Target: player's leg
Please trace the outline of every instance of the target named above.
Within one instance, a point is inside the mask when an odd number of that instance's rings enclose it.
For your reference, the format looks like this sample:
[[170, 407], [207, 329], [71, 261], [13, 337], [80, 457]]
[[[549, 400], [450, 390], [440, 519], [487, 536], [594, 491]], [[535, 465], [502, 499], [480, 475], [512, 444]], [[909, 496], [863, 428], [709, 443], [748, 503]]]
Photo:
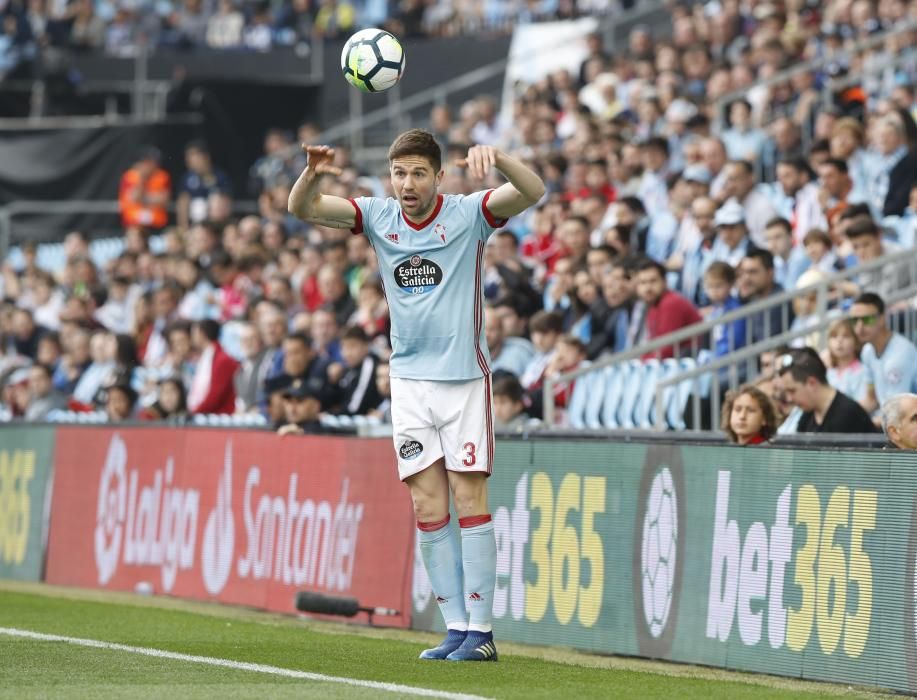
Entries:
[[464, 641], [467, 628], [467, 615], [464, 602], [461, 553], [456, 528], [449, 525], [449, 487], [440, 443], [429, 411], [424, 408], [429, 402], [429, 383], [393, 378], [391, 383], [393, 432], [400, 477], [410, 489], [419, 535], [421, 556], [442, 614], [448, 630], [446, 639], [438, 647], [424, 651], [420, 657], [426, 659], [443, 659]]
[[421, 652], [420, 659], [443, 660], [464, 642], [467, 630], [467, 616], [464, 597], [462, 556], [455, 528], [450, 526], [449, 505], [449, 486], [442, 457], [428, 468], [408, 478], [406, 482], [410, 489], [419, 533], [421, 555], [437, 602], [447, 629], [447, 636], [437, 647]]
[[492, 407], [489, 376], [475, 381], [464, 383], [464, 387], [450, 386], [444, 397], [443, 406], [449, 406], [450, 413], [440, 413], [446, 420], [439, 428], [452, 497], [460, 525], [465, 598], [469, 613], [468, 635], [460, 648], [448, 656], [449, 660], [498, 660], [492, 632], [492, 612], [496, 573], [496, 547], [494, 531], [487, 500], [487, 476], [491, 473], [494, 445]]

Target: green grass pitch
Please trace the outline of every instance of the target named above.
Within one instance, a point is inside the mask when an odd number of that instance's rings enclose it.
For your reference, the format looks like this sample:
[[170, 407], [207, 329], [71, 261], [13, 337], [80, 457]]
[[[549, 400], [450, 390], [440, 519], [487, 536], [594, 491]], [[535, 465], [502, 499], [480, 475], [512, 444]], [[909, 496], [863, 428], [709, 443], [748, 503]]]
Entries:
[[[499, 643], [500, 663], [421, 662], [416, 658], [420, 650], [439, 640], [432, 635], [321, 622], [209, 604], [0, 581], [0, 627], [77, 638], [231, 661], [265, 665], [344, 679], [368, 680], [432, 691], [492, 698], [641, 698], [729, 698], [891, 697], [858, 689], [655, 662], [580, 654], [572, 651]], [[32, 698], [163, 698], [170, 700], [189, 698], [391, 698], [416, 696], [406, 688], [387, 690], [210, 665], [182, 659], [157, 658], [121, 649], [89, 648], [60, 641], [37, 640], [0, 633], [0, 697], [21, 700]]]

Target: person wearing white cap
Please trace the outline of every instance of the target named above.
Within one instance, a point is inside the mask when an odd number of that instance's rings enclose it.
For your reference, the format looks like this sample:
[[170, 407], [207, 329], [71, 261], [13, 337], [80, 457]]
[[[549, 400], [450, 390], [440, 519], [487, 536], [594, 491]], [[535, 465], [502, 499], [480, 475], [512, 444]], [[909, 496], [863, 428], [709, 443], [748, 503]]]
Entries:
[[714, 223], [717, 233], [713, 246], [712, 255], [712, 260], [725, 262], [736, 268], [749, 250], [755, 247], [749, 239], [744, 209], [735, 199], [729, 199], [718, 209], [714, 217]]

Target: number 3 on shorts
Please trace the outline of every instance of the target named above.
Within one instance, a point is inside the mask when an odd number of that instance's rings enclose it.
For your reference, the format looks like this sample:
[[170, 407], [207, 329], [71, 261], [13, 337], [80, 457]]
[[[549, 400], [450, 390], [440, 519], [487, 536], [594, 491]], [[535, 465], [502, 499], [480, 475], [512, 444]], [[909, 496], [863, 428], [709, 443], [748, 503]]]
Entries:
[[467, 467], [471, 467], [475, 465], [476, 461], [476, 445], [472, 442], [466, 442], [463, 446], [465, 457], [463, 460], [462, 464]]

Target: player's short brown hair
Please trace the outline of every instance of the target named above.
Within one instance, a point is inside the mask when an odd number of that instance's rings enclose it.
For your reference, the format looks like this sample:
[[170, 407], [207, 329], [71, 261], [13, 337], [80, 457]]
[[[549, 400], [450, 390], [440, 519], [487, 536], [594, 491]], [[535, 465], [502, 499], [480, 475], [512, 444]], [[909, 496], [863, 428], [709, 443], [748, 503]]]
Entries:
[[398, 136], [389, 148], [388, 157], [390, 164], [394, 159], [410, 156], [418, 156], [426, 158], [431, 164], [436, 174], [441, 170], [442, 159], [440, 147], [431, 133], [421, 129], [411, 129]]

